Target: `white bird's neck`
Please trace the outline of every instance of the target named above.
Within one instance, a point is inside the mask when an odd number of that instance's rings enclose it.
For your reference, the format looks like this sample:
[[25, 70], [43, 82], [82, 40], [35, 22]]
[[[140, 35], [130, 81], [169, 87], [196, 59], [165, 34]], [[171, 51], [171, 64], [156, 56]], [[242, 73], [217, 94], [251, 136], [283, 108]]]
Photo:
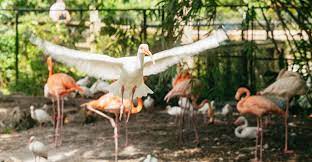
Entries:
[[248, 122], [246, 118], [243, 118], [243, 123], [245, 123], [241, 126], [244, 128], [248, 127]]
[[248, 123], [247, 119], [244, 118], [243, 120], [244, 124], [239, 126], [235, 129], [235, 135], [240, 138], [244, 138], [246, 136], [244, 135], [243, 135], [241, 130], [246, 129], [244, 128], [248, 127]]
[[242, 124], [241, 126], [238, 126], [235, 130], [235, 136], [240, 138], [244, 138], [244, 137], [241, 130], [245, 129], [244, 128]]
[[31, 113], [30, 111], [31, 115], [31, 116], [34, 120], [36, 118], [35, 111], [34, 109], [31, 109]]
[[143, 68], [144, 58], [144, 54], [140, 53], [137, 53], [138, 64], [139, 68]]

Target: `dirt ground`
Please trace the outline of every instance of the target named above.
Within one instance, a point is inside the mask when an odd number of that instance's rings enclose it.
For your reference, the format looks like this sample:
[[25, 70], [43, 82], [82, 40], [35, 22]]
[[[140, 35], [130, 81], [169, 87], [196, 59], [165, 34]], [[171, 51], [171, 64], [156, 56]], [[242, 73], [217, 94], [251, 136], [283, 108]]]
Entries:
[[[161, 111], [161, 107], [152, 112], [144, 110], [139, 114], [131, 116], [129, 123], [129, 146], [124, 147], [125, 138], [124, 134], [125, 130], [122, 124], [119, 139], [119, 161], [142, 161], [149, 153], [160, 161], [250, 161], [254, 156], [253, 152], [255, 143], [255, 140], [237, 138], [234, 134], [235, 125], [209, 125], [203, 122], [201, 115], [197, 119], [197, 124], [200, 134], [200, 147], [193, 142], [195, 136], [191, 127], [186, 124], [184, 131], [184, 144], [179, 146], [177, 144], [175, 117], [167, 115], [165, 111]], [[34, 161], [32, 154], [28, 151], [28, 147], [27, 143], [30, 136], [34, 135], [42, 142], [48, 145], [50, 149], [49, 154], [49, 161], [75, 161], [80, 162], [89, 161], [113, 161], [114, 157], [114, 149], [113, 130], [109, 122], [105, 119], [97, 118], [97, 121], [86, 124], [81, 121], [72, 121], [65, 125], [63, 136], [63, 145], [58, 148], [54, 148], [52, 142], [53, 127], [50, 124], [40, 129], [37, 125], [32, 128], [8, 134], [0, 134], [0, 161]], [[298, 117], [291, 116], [292, 125], [289, 132], [290, 136], [289, 147], [296, 152], [290, 155], [285, 155], [282, 153], [284, 141], [284, 131], [283, 120], [277, 117], [272, 119], [277, 123], [265, 129], [264, 138], [264, 161], [312, 161], [312, 121], [303, 117]], [[32, 98], [25, 101], [17, 100], [0, 100], [0, 107], [16, 106], [27, 107], [38, 99]], [[233, 121], [237, 116], [233, 116], [228, 119], [220, 117], [220, 120], [226, 120]], [[255, 125], [255, 121], [250, 116], [250, 125]], [[47, 100], [38, 100], [39, 105]], [[68, 104], [65, 109], [73, 106]]]

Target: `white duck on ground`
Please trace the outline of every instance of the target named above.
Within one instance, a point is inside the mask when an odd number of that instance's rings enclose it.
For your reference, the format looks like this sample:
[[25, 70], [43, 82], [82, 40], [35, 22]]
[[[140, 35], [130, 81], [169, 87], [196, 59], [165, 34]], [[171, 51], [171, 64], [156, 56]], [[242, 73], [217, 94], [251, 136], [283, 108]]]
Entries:
[[42, 109], [35, 109], [33, 105], [32, 106], [31, 104], [30, 109], [31, 118], [39, 122], [40, 126], [41, 127], [43, 123], [51, 122], [53, 123], [51, 116], [45, 111]]
[[40, 158], [43, 158], [47, 160], [48, 158], [48, 147], [44, 145], [44, 144], [39, 141], [35, 140], [35, 136], [31, 136], [29, 140], [29, 147], [28, 147], [29, 149], [32, 153], [34, 156], [36, 162], [37, 160], [37, 156], [39, 159], [40, 162]]

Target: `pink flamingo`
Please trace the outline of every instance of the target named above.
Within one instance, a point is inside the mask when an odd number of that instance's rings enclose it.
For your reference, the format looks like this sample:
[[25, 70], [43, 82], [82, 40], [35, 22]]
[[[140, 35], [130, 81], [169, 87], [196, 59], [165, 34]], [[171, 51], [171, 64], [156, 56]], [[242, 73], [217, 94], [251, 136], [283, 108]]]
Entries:
[[[124, 99], [124, 101], [121, 97], [117, 96], [114, 96], [111, 92], [100, 97], [99, 99], [90, 101], [90, 102], [80, 105], [82, 106], [86, 106], [87, 109], [94, 112], [103, 117], [109, 120], [111, 124], [114, 129], [115, 150], [115, 161], [118, 161], [118, 117], [120, 113], [120, 107], [123, 103], [125, 105], [124, 109], [126, 113], [130, 114], [128, 113], [134, 114], [138, 113], [142, 110], [143, 106], [143, 102], [141, 98], [138, 98], [138, 104], [135, 108], [132, 101], [128, 99]], [[128, 120], [125, 120], [126, 132], [126, 147], [128, 144]], [[106, 112], [115, 114], [115, 122], [113, 118], [109, 116], [102, 112]]]
[[[192, 81], [192, 77], [189, 71], [187, 69], [186, 71], [182, 71], [176, 75], [174, 79], [172, 81], [172, 88], [167, 94], [164, 99], [167, 102], [169, 102], [171, 98], [178, 96], [180, 97], [181, 106], [183, 109], [181, 116], [180, 114], [178, 119], [179, 127], [179, 141], [182, 141], [183, 133], [183, 129], [182, 131], [183, 125], [183, 120], [184, 110], [186, 109], [190, 109], [191, 111], [191, 121], [194, 129], [195, 135], [195, 142], [198, 146], [200, 139], [199, 141], [199, 137], [195, 122], [193, 111], [193, 109], [197, 110], [201, 108], [206, 104], [210, 104], [211, 103], [207, 100], [203, 100], [200, 104], [197, 104], [197, 102], [198, 96], [192, 94], [192, 89], [193, 85]], [[187, 99], [191, 98], [191, 102]]]
[[[260, 161], [262, 161], [262, 151], [263, 135], [263, 131], [259, 131], [260, 129], [262, 130], [262, 116], [263, 116], [267, 114], [272, 113], [284, 116], [286, 119], [286, 115], [284, 111], [276, 104], [269, 99], [263, 96], [257, 96], [259, 95], [251, 96], [250, 95], [250, 91], [246, 88], [242, 87], [237, 90], [235, 97], [235, 99], [240, 101], [237, 104], [237, 110], [242, 114], [249, 114], [253, 115], [257, 117], [257, 131], [258, 137], [257, 135], [256, 142], [255, 159], [258, 160], [257, 154], [258, 152], [259, 132], [260, 134]], [[246, 95], [243, 99], [242, 96], [243, 94], [247, 94]]]
[[[63, 124], [64, 100], [64, 97], [68, 95], [70, 93], [77, 90], [83, 93], [84, 92], [79, 85], [77, 85], [74, 79], [70, 76], [66, 74], [62, 73], [53, 73], [53, 65], [52, 58], [48, 57], [47, 61], [49, 73], [49, 75], [45, 89], [48, 96], [50, 96], [53, 104], [54, 121], [55, 135], [55, 146], [61, 145], [62, 141], [61, 134], [62, 134]], [[57, 110], [55, 110], [54, 103], [55, 99], [57, 102]]]

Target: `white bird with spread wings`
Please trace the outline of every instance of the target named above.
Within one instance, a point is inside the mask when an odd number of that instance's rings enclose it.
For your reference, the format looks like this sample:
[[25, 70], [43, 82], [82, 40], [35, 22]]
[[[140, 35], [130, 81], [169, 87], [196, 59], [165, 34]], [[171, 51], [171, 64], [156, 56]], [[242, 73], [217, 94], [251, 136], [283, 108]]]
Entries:
[[[206, 50], [218, 47], [220, 43], [227, 39], [226, 33], [220, 29], [210, 36], [209, 37], [191, 44], [173, 48], [168, 50], [162, 51], [153, 55], [152, 55], [147, 44], [142, 44], [139, 46], [137, 56], [116, 58], [105, 55], [79, 51], [57, 45], [33, 36], [30, 39], [32, 43], [36, 45], [57, 61], [61, 62], [69, 66], [74, 66], [74, 67], [90, 76], [105, 80], [117, 80], [107, 87], [107, 90], [117, 96], [124, 98], [132, 98], [145, 96], [154, 92], [144, 84], [143, 76], [147, 76], [160, 73], [164, 71], [171, 66], [178, 63], [183, 57], [196, 55]], [[145, 55], [150, 55], [151, 57], [144, 58]]]

